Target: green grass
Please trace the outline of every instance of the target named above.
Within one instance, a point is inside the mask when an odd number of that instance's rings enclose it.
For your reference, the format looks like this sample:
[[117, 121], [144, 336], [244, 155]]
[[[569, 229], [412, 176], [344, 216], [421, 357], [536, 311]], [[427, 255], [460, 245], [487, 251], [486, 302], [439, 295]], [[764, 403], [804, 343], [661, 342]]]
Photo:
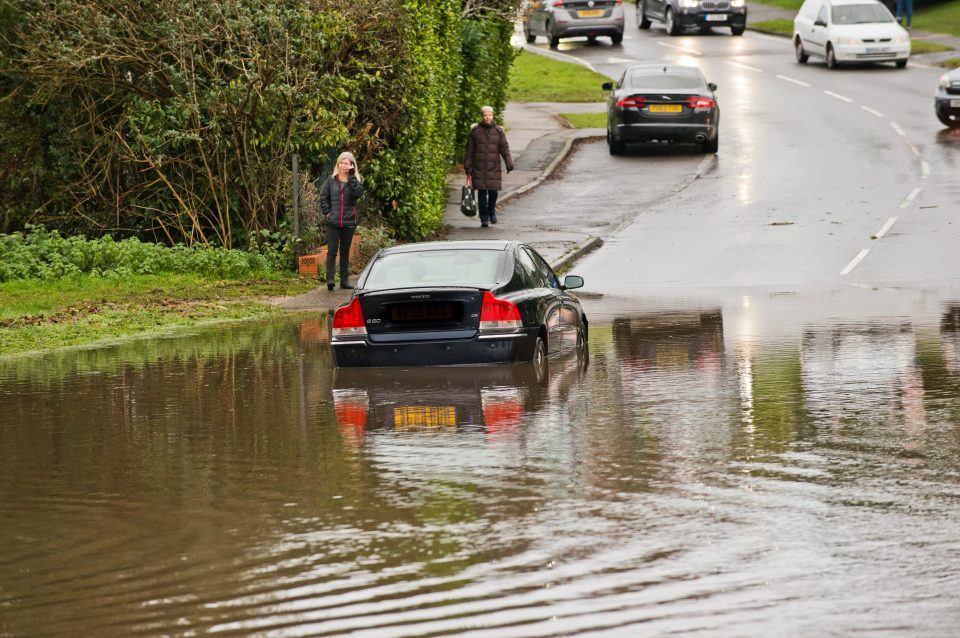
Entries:
[[132, 276], [121, 279], [103, 279], [86, 276], [50, 281], [16, 281], [0, 284], [0, 357], [115, 340], [127, 337], [166, 333], [210, 322], [243, 320], [267, 317], [283, 312], [265, 302], [270, 298], [298, 294], [316, 288], [317, 281], [282, 275], [271, 278], [237, 281], [221, 281], [200, 276], [178, 275]]
[[[953, 1], [951, 2], [943, 2], [929, 8], [915, 6], [912, 26], [914, 30], [947, 34], [960, 37], [960, 2]], [[752, 2], [798, 11], [803, 0], [751, 0]], [[749, 26], [756, 27], [758, 23], [747, 22]]]
[[960, 2], [946, 2], [934, 7], [920, 11], [914, 10], [912, 29], [937, 33], [944, 33], [960, 37]]
[[798, 11], [804, 0], [751, 0], [751, 2], [757, 2], [758, 4], [762, 4]]
[[770, 20], [755, 22], [748, 25], [753, 29], [766, 32], [778, 34], [792, 35], [793, 29], [793, 21], [785, 19], [774, 19]]
[[581, 65], [560, 61], [538, 54], [521, 51], [514, 60], [509, 76], [509, 99], [520, 102], [593, 102], [602, 101], [605, 94], [601, 87], [604, 82], [611, 81], [608, 77], [594, 72]]
[[604, 111], [600, 113], [562, 113], [561, 116], [569, 122], [575, 128], [605, 128], [607, 124], [607, 115]]
[[919, 54], [949, 51], [954, 50], [954, 47], [934, 42], [923, 40], [911, 39], [911, 54]]
[[952, 69], [960, 67], [960, 58], [952, 58], [950, 59], [941, 61], [936, 63], [938, 67], [939, 66], [948, 69]]

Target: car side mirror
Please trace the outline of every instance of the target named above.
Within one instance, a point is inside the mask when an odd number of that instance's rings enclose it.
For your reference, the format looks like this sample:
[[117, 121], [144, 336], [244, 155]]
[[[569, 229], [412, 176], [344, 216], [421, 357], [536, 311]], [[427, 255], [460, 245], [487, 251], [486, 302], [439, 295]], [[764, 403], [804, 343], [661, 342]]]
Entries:
[[716, 84], [711, 82], [706, 86], [712, 91], [716, 91], [718, 88]]
[[603, 83], [601, 88], [606, 91], [614, 90], [613, 89], [613, 83], [608, 81]]
[[574, 275], [568, 275], [564, 277], [563, 288], [566, 289], [573, 289], [580, 288], [584, 286], [584, 281], [582, 277]]
[[827, 26], [825, 21], [817, 19], [814, 23], [815, 26], [821, 26], [825, 27]]

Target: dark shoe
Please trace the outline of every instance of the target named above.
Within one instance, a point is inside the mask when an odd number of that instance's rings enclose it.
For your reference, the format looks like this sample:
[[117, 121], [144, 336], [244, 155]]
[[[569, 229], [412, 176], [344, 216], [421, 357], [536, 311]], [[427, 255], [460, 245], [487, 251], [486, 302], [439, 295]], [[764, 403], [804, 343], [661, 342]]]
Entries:
[[334, 290], [335, 284], [333, 283], [327, 283], [327, 287], [328, 291], [330, 291]]
[[485, 228], [489, 226], [490, 225], [486, 222], [482, 222], [481, 225], [482, 228]]
[[341, 283], [340, 288], [343, 289], [354, 289], [354, 286], [349, 284], [350, 283]]
[[496, 215], [493, 215], [490, 219], [490, 223], [493, 224], [497, 224], [498, 220]]

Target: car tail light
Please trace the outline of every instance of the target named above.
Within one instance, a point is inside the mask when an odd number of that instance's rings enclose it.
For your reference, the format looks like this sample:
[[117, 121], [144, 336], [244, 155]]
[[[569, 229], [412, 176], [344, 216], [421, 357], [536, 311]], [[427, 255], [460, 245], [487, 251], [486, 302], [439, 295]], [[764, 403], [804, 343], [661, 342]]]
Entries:
[[632, 96], [630, 97], [620, 98], [616, 104], [618, 107], [625, 108], [636, 108], [641, 109], [646, 106], [646, 97], [638, 97]]
[[564, 1], [562, 0], [555, 0], [554, 5], [556, 7], [563, 7], [564, 3]]
[[493, 332], [512, 331], [521, 328], [521, 320], [518, 308], [514, 303], [494, 297], [489, 291], [485, 291], [483, 297], [480, 318], [480, 332]]
[[697, 109], [709, 109], [714, 107], [715, 101], [709, 98], [698, 96], [689, 96], [687, 99], [687, 104], [690, 108]]
[[362, 310], [358, 298], [354, 297], [349, 305], [338, 308], [334, 314], [332, 333], [333, 338], [358, 337], [365, 337], [367, 334]]

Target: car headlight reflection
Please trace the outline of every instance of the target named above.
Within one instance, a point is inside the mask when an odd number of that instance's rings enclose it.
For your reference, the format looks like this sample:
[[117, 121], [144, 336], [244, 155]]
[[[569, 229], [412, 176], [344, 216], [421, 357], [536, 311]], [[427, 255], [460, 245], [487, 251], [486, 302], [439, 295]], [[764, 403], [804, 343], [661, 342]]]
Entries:
[[697, 8], [699, 4], [699, 0], [679, 0], [679, 5], [684, 8]]
[[738, 8], [745, 6], [745, 0], [732, 0], [730, 4], [731, 7]]
[[837, 43], [843, 45], [850, 45], [859, 44], [859, 39], [851, 37], [842, 37], [837, 39]]

